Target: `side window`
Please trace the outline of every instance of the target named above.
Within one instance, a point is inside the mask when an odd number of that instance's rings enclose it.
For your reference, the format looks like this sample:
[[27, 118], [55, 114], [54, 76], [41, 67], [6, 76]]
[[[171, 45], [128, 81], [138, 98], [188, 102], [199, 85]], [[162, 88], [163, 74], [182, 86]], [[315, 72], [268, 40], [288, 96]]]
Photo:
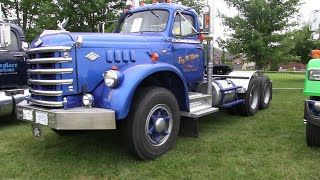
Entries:
[[191, 15], [186, 14], [182, 14], [183, 16], [183, 18], [180, 14], [176, 14], [172, 31], [173, 35], [178, 36], [186, 36], [191, 34], [194, 33], [192, 26], [195, 27], [195, 21], [193, 16]]
[[11, 51], [17, 51], [19, 50], [19, 46], [18, 39], [15, 32], [13, 31], [11, 31], [11, 44], [12, 45], [8, 46], [8, 50]]

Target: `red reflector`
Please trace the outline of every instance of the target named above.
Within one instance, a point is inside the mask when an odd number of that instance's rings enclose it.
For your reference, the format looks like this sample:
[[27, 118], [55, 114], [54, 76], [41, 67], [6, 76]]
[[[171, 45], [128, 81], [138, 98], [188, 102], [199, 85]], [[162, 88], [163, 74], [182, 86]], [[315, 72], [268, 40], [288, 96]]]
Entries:
[[159, 56], [157, 53], [153, 53], [151, 56], [152, 61], [155, 62], [158, 60]]
[[312, 58], [316, 59], [320, 58], [320, 50], [313, 50], [312, 53]]
[[201, 33], [199, 36], [199, 41], [202, 42], [204, 41], [204, 37]]
[[112, 68], [110, 69], [114, 70], [118, 70], [120, 69], [116, 66], [112, 66]]

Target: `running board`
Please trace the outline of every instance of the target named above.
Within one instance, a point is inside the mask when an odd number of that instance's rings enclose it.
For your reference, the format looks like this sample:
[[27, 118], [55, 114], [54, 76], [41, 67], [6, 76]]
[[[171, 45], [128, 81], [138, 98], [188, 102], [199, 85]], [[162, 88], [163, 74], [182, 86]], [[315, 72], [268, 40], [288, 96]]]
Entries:
[[217, 112], [219, 109], [220, 108], [212, 107], [211, 105], [212, 97], [211, 95], [193, 92], [189, 92], [190, 110], [190, 112], [180, 112], [181, 116], [186, 117], [197, 118], [213, 113]]

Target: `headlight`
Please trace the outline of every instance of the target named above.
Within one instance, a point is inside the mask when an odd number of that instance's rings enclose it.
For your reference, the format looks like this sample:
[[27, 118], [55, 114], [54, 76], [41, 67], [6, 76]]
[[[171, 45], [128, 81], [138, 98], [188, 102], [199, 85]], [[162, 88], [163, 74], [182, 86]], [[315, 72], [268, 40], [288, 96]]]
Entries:
[[104, 80], [105, 84], [109, 87], [114, 87], [120, 84], [123, 78], [123, 74], [119, 71], [113, 70], [109, 70], [104, 73]]
[[320, 69], [310, 69], [309, 72], [309, 78], [307, 79], [312, 80], [319, 80], [320, 82]]
[[88, 107], [92, 107], [94, 100], [93, 96], [90, 94], [85, 94], [82, 99], [82, 101], [83, 105]]

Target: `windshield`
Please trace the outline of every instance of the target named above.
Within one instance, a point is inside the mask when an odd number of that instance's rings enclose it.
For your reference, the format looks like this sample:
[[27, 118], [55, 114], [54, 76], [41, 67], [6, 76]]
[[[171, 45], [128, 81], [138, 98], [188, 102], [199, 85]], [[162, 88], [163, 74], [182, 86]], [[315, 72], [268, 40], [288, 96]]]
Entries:
[[129, 14], [124, 20], [121, 25], [120, 29], [120, 33], [124, 33], [143, 32], [161, 32], [165, 30], [167, 25], [169, 16], [169, 12], [165, 10], [148, 10], [144, 11], [138, 12], [131, 14]]

